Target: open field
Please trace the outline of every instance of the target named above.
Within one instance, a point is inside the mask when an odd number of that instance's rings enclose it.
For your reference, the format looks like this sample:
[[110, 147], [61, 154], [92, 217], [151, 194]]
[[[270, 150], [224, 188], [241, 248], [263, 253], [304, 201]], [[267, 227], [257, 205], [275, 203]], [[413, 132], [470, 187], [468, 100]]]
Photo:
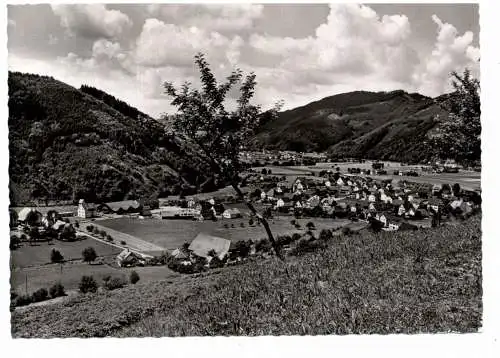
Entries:
[[[201, 232], [225, 238], [232, 241], [245, 240], [251, 239], [256, 240], [267, 236], [262, 226], [253, 225], [249, 227], [247, 218], [237, 219], [226, 219], [215, 222], [211, 221], [170, 220], [152, 219], [142, 220], [131, 218], [119, 218], [121, 219], [104, 220], [99, 222], [100, 225], [124, 232], [137, 237], [161, 247], [170, 250], [177, 248], [186, 242], [190, 242]], [[294, 218], [291, 216], [281, 216], [270, 221], [270, 225], [274, 235], [278, 235], [291, 234], [295, 232], [305, 232], [305, 225], [310, 221], [314, 222], [318, 231], [324, 228], [335, 228], [342, 227], [346, 225], [354, 225], [349, 220], [341, 219], [324, 219], [320, 218], [302, 219], [298, 219], [303, 229], [301, 230], [296, 229], [289, 223]], [[353, 228], [360, 228], [365, 224], [355, 224]], [[223, 224], [228, 224], [230, 227], [226, 229]], [[246, 226], [242, 228], [240, 225], [242, 223]], [[230, 226], [234, 224], [234, 229]]]
[[89, 238], [84, 239], [72, 242], [66, 242], [54, 240], [52, 244], [45, 242], [38, 243], [34, 246], [30, 246], [28, 243], [24, 243], [20, 248], [11, 252], [11, 264], [16, 268], [24, 268], [34, 266], [38, 266], [46, 264], [50, 264], [50, 254], [53, 249], [59, 250], [63, 256], [65, 260], [78, 260], [82, 258], [82, 251], [86, 248], [90, 246], [94, 248], [98, 256], [114, 256], [120, 253], [120, 249]]
[[79, 283], [83, 275], [92, 275], [100, 285], [102, 282], [102, 278], [107, 275], [116, 276], [121, 276], [128, 280], [129, 275], [131, 270], [135, 270], [140, 276], [140, 282], [151, 282], [180, 276], [180, 274], [172, 271], [165, 266], [140, 267], [130, 268], [122, 268], [105, 264], [88, 264], [80, 262], [73, 262], [62, 265], [62, 269], [60, 264], [52, 264], [13, 270], [11, 274], [11, 286], [14, 291], [24, 294], [26, 293], [26, 281], [27, 283], [27, 291], [29, 294], [40, 288], [48, 288], [57, 282], [61, 282], [66, 291], [74, 290], [78, 290]]
[[99, 337], [106, 336], [129, 337], [160, 336], [291, 335], [423, 333], [452, 332], [477, 332], [482, 325], [481, 217], [477, 216], [468, 220], [422, 231], [373, 234], [368, 232], [353, 236], [337, 236], [329, 241], [327, 250], [289, 259], [284, 263], [275, 258], [250, 262], [245, 265], [221, 269], [216, 275], [189, 276], [182, 282], [163, 281], [127, 287], [121, 290], [71, 298], [66, 302], [44, 307], [31, 308], [12, 314], [12, 333], [14, 337]]

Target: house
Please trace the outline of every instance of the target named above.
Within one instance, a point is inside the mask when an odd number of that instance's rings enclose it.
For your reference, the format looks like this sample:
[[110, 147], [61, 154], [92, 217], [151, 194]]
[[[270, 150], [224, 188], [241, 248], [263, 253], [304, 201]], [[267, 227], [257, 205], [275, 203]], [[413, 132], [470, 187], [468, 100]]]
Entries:
[[141, 215], [145, 217], [149, 217], [153, 215], [152, 214], [151, 209], [149, 205], [145, 205], [142, 209], [141, 211]]
[[340, 186], [344, 186], [345, 184], [343, 180], [341, 179], [343, 178], [338, 178], [337, 182], [335, 183]]
[[134, 200], [124, 200], [126, 201], [113, 202], [105, 203], [98, 206], [98, 210], [99, 210], [105, 213], [113, 213], [123, 215], [121, 214], [138, 213], [142, 210], [142, 205], [138, 201]]
[[187, 253], [184, 249], [180, 248], [178, 248], [173, 251], [172, 250], [171, 257], [172, 255], [175, 259], [184, 260], [189, 259], [189, 253]]
[[284, 207], [285, 205], [285, 203], [283, 199], [281, 198], [279, 198], [276, 203], [276, 208]]
[[307, 206], [312, 208], [318, 206], [320, 204], [320, 200], [319, 196], [315, 195], [311, 197], [307, 200]]
[[224, 219], [231, 219], [243, 217], [240, 211], [236, 208], [231, 208], [225, 210], [222, 215]]
[[329, 181], [327, 181], [323, 184], [327, 187], [331, 187], [331, 182]]
[[377, 214], [375, 217], [375, 219], [376, 219], [382, 223], [383, 223], [384, 227], [387, 226], [387, 219], [385, 215], [381, 214]]
[[368, 201], [371, 202], [376, 202], [376, 196], [374, 194], [370, 194], [368, 197]]
[[193, 252], [196, 256], [203, 257], [209, 261], [213, 258], [208, 254], [212, 251], [214, 251], [217, 257], [222, 260], [227, 254], [229, 250], [231, 241], [225, 239], [209, 235], [204, 233], [200, 233], [194, 239], [189, 246], [189, 250]]
[[117, 259], [117, 264], [121, 267], [133, 266], [139, 264], [144, 264], [144, 260], [140, 255], [135, 253], [131, 251], [127, 248], [128, 249], [125, 249], [117, 256], [116, 261]]
[[261, 200], [265, 200], [267, 196], [265, 192], [263, 190], [260, 195], [261, 199]]
[[292, 187], [292, 192], [302, 191], [304, 188], [304, 187], [300, 179], [296, 179]]
[[94, 204], [89, 204], [84, 201], [84, 199], [80, 199], [79, 202], [77, 210], [77, 216], [81, 218], [91, 218], [95, 217], [96, 208]]
[[43, 216], [39, 211], [33, 208], [31, 208], [25, 207], [19, 211], [17, 220], [19, 223], [28, 225], [33, 226], [39, 226], [42, 224]]

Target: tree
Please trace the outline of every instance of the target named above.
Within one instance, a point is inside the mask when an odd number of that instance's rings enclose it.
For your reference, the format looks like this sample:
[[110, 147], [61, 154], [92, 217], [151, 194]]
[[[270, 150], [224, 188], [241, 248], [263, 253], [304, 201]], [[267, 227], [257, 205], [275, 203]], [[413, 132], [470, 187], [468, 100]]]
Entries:
[[79, 288], [80, 292], [85, 293], [91, 292], [93, 293], [97, 292], [98, 287], [97, 283], [93, 277], [94, 276], [82, 276], [81, 280], [79, 284]]
[[89, 263], [89, 264], [94, 261], [97, 257], [97, 255], [95, 249], [92, 247], [87, 247], [87, 248], [83, 250], [82, 254], [83, 258], [83, 261]]
[[[234, 190], [263, 225], [270, 240], [278, 256], [283, 259], [267, 221], [245, 197], [239, 186], [239, 173], [244, 170], [244, 166], [239, 159], [239, 154], [247, 141], [259, 126], [261, 121], [267, 122], [275, 118], [282, 104], [277, 104], [273, 109], [263, 112], [260, 106], [251, 104], [256, 85], [256, 76], [252, 72], [243, 79], [243, 72], [238, 69], [232, 72], [224, 83], [218, 84], [203, 54], [199, 53], [195, 57], [195, 62], [199, 69], [202, 86], [201, 90], [191, 88], [191, 83], [186, 83], [177, 90], [170, 81], [163, 84], [167, 94], [173, 98], [172, 105], [178, 108], [179, 112], [174, 117], [173, 126], [177, 133], [197, 147], [199, 152], [206, 157], [212, 171], [232, 186]], [[230, 89], [241, 82], [240, 95], [236, 102], [238, 108], [228, 111], [225, 107], [225, 100]]]
[[469, 70], [465, 69], [462, 75], [455, 72], [451, 73], [452, 83], [455, 91], [442, 106], [450, 113], [448, 117], [443, 120], [438, 127], [439, 132], [431, 138], [430, 143], [431, 145], [442, 159], [454, 158], [457, 162], [464, 164], [473, 164], [481, 161], [481, 128], [480, 117], [481, 113], [480, 104], [480, 81], [472, 77]]
[[60, 263], [64, 261], [64, 258], [63, 255], [60, 253], [61, 252], [55, 249], [52, 249], [50, 257], [51, 262], [54, 263]]
[[18, 236], [17, 235], [13, 235], [11, 236], [10, 237], [10, 242], [9, 246], [10, 250], [15, 250], [19, 247], [20, 243], [20, 240]]
[[130, 283], [132, 284], [136, 284], [140, 279], [140, 278], [139, 274], [135, 271], [131, 271], [129, 279], [130, 279]]
[[461, 190], [461, 188], [459, 184], [458, 183], [454, 183], [456, 184], [453, 184], [452, 189], [454, 195], [457, 196], [460, 194]]
[[67, 295], [66, 294], [64, 288], [64, 287], [61, 283], [57, 283], [50, 287], [49, 292], [51, 297], [54, 298]]

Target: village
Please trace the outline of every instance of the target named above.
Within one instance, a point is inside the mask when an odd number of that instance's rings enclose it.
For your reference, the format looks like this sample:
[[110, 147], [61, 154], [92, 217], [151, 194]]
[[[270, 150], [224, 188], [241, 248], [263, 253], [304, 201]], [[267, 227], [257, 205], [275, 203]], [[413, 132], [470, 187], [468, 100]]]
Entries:
[[[279, 243], [286, 254], [297, 255], [318, 244], [320, 238], [349, 234], [362, 230], [381, 232], [415, 230], [442, 225], [449, 220], [468, 217], [480, 209], [481, 201], [477, 191], [465, 190], [458, 184], [429, 184], [412, 182], [412, 176], [408, 175], [401, 179], [378, 179], [368, 175], [385, 169], [381, 162], [368, 162], [372, 170], [330, 165], [331, 169], [324, 169], [302, 175], [276, 175], [270, 169], [252, 168], [243, 174], [240, 186], [245, 196], [244, 200], [237, 197], [231, 188], [197, 195], [165, 198], [146, 203], [140, 199], [103, 203], [87, 203], [81, 198], [76, 206], [11, 208], [11, 247], [14, 251], [13, 265], [24, 250], [43, 250], [39, 243], [63, 243], [67, 247], [72, 244], [82, 250], [81, 242], [85, 242], [85, 247], [107, 246], [106, 255], [97, 254], [100, 263], [113, 268], [117, 273], [126, 268], [156, 268], [154, 278], [161, 274], [161, 266], [167, 266], [169, 271], [185, 274], [242, 263], [249, 259], [266, 258], [274, 253], [257, 217], [248, 210], [245, 201], [249, 201], [263, 213], [263, 217], [269, 220]], [[22, 274], [16, 275], [16, 270], [33, 269], [32, 264], [14, 268], [13, 281], [22, 280]], [[13, 286], [22, 287], [23, 282], [13, 282]], [[47, 259], [40, 262], [46, 266], [49, 256], [46, 252]]]

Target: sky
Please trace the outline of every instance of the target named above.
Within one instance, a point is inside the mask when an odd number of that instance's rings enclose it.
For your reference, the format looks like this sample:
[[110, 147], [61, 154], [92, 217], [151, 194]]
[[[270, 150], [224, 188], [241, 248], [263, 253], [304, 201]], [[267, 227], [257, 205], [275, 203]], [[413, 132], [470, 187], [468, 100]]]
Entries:
[[[290, 109], [335, 94], [358, 90], [385, 91], [400, 89], [433, 97], [451, 90], [449, 73], [469, 68], [475, 76], [479, 76], [479, 17], [477, 4], [244, 4], [200, 4], [179, 5], [169, 4], [8, 5], [8, 70], [48, 75], [76, 87], [85, 84], [99, 88], [155, 117], [175, 110], [170, 104], [171, 99], [164, 94], [162, 85], [166, 80], [178, 86], [187, 81], [199, 86], [198, 73], [193, 64], [193, 57], [198, 52], [204, 53], [218, 79], [222, 80], [238, 67], [246, 73], [255, 72], [258, 83], [254, 100], [266, 109], [278, 101], [284, 101], [284, 109]], [[233, 104], [238, 91], [233, 91], [229, 102]]]

